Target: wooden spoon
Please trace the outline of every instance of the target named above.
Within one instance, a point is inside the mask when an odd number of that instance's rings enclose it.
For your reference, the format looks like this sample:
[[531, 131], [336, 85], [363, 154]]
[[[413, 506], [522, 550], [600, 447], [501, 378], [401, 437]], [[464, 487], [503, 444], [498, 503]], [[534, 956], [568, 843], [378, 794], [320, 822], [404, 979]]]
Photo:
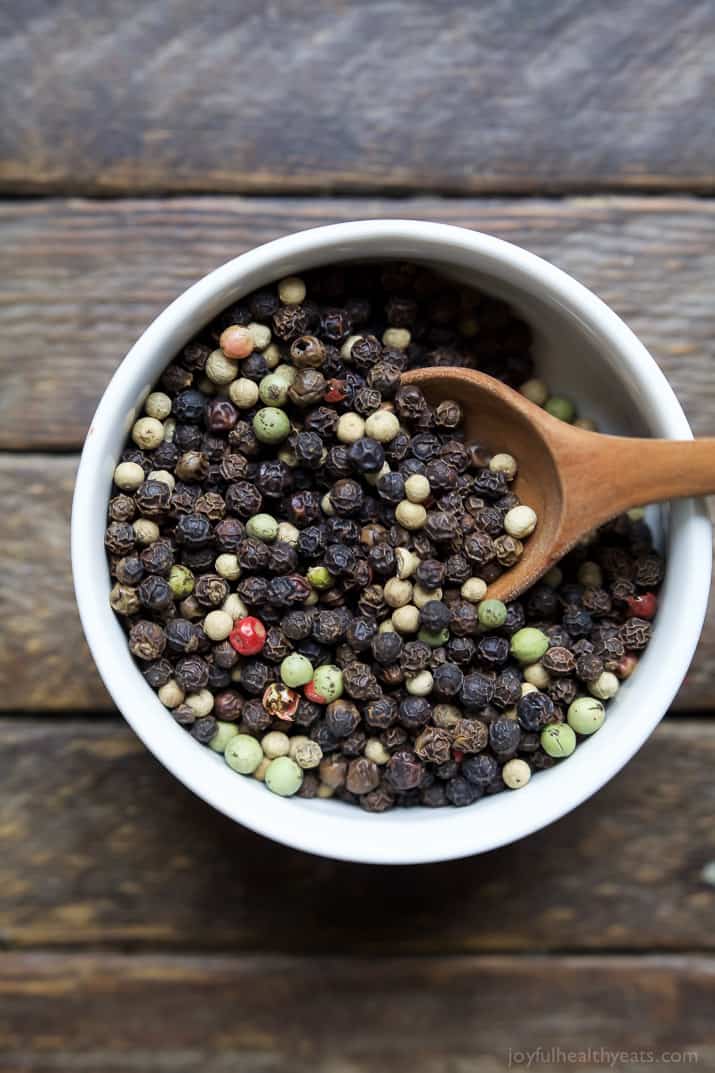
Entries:
[[402, 375], [402, 383], [418, 385], [432, 405], [447, 399], [459, 401], [463, 408], [467, 440], [512, 454], [518, 460], [518, 474], [513, 486], [522, 503], [531, 506], [539, 516], [536, 531], [526, 540], [522, 559], [489, 586], [488, 597], [511, 600], [530, 587], [587, 533], [628, 509], [679, 497], [715, 493], [715, 438], [686, 441], [644, 439], [604, 435], [576, 428], [555, 418], [511, 388], [485, 374], [457, 367], [414, 369]]

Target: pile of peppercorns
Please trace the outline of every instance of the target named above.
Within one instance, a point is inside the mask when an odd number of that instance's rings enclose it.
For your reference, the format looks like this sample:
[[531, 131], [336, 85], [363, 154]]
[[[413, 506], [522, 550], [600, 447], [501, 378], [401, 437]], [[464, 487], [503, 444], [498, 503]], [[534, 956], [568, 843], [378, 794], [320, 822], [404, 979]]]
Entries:
[[534, 376], [529, 329], [502, 301], [452, 285], [417, 265], [382, 264], [326, 268], [254, 293], [224, 313], [178, 355], [147, 400], [115, 472], [105, 540], [114, 582], [110, 598], [144, 676], [178, 723], [240, 773], [262, 780], [275, 794], [342, 799], [374, 812], [407, 805], [468, 805], [481, 796], [524, 786], [534, 772], [556, 764], [605, 721], [605, 703], [632, 672], [649, 639], [664, 567], [640, 512], [631, 512], [592, 535], [517, 602], [486, 599], [488, 584], [517, 561], [538, 519], [510, 490], [519, 460], [463, 439], [461, 406], [453, 400], [430, 406], [417, 386], [400, 385], [402, 371], [419, 366], [466, 366], [497, 376], [561, 419], [593, 427]]

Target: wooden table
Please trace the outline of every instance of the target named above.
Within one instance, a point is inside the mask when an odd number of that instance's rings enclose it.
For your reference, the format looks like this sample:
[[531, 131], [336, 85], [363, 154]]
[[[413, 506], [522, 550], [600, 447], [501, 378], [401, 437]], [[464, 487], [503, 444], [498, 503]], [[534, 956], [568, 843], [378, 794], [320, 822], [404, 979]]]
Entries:
[[[525, 842], [473, 860], [409, 869], [355, 867], [290, 852], [240, 829], [191, 796], [151, 758], [112, 709], [87, 654], [74, 607], [67, 556], [68, 514], [78, 451], [97, 398], [131, 342], [164, 304], [205, 271], [258, 242], [304, 227], [355, 217], [419, 217], [485, 229], [546, 256], [601, 294], [641, 336], [675, 387], [697, 433], [715, 431], [713, 142], [711, 69], [715, 24], [708, 0], [532, 4], [493, 0], [296, 0], [210, 4], [34, 0], [1, 15], [0, 234], [0, 601], [3, 627], [0, 654], [0, 1071], [268, 1073], [466, 1073], [517, 1068], [532, 1050], [532, 1069], [608, 1069], [607, 1051], [653, 1051], [652, 1069], [672, 1069], [666, 1051], [703, 1070], [715, 1066], [712, 1024], [715, 879], [713, 820], [715, 612], [673, 713], [622, 775], [575, 813]], [[628, 1053], [613, 1068], [638, 1068]]]

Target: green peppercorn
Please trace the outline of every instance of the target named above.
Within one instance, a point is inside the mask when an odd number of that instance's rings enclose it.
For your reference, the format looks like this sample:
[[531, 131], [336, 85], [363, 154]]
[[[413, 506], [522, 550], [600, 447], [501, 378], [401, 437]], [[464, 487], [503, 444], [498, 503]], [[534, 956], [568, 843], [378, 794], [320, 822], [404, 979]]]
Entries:
[[591, 735], [601, 728], [605, 719], [605, 708], [601, 701], [592, 697], [579, 697], [570, 704], [567, 714], [568, 725], [580, 735]]
[[234, 723], [218, 721], [216, 727], [216, 732], [209, 742], [209, 747], [214, 751], [223, 754], [227, 746], [232, 739], [237, 736], [238, 730]]
[[297, 653], [294, 653], [284, 658], [280, 666], [280, 672], [283, 683], [292, 688], [304, 685], [311, 681], [314, 673], [312, 664], [306, 657]]
[[501, 627], [507, 619], [507, 607], [501, 600], [489, 599], [481, 602], [478, 606], [478, 618], [479, 622], [483, 627], [492, 629]]
[[290, 433], [290, 420], [284, 411], [275, 407], [266, 407], [259, 410], [254, 417], [252, 423], [254, 432], [258, 440], [263, 443], [270, 444], [278, 443], [284, 440]]
[[544, 409], [554, 417], [568, 423], [573, 422], [576, 414], [575, 408], [573, 404], [569, 399], [558, 396], [552, 396], [547, 399]]
[[430, 630], [423, 628], [418, 631], [418, 640], [422, 641], [431, 647], [435, 648], [443, 646], [448, 642], [450, 635], [448, 627], [440, 630]]
[[239, 733], [230, 739], [225, 748], [224, 757], [228, 765], [234, 770], [242, 774], [252, 774], [263, 760], [263, 751], [257, 739], [249, 735]]
[[181, 564], [176, 564], [171, 567], [168, 579], [169, 586], [173, 595], [177, 599], [182, 599], [188, 596], [193, 592], [194, 586], [194, 576], [191, 570]]
[[274, 373], [270, 373], [262, 378], [259, 384], [259, 397], [264, 404], [269, 407], [283, 407], [287, 401], [289, 385], [284, 376]]
[[327, 701], [331, 702], [341, 697], [343, 692], [343, 673], [337, 666], [331, 665], [322, 665], [316, 669], [312, 681], [316, 693]]
[[320, 591], [330, 589], [334, 583], [331, 575], [325, 566], [313, 566], [307, 572], [306, 577], [312, 587]]
[[567, 723], [549, 725], [541, 731], [540, 738], [541, 747], [550, 756], [556, 758], [565, 758], [572, 754], [576, 747], [576, 736], [573, 729]]
[[292, 796], [300, 789], [304, 776], [303, 771], [297, 763], [288, 756], [281, 756], [271, 761], [265, 771], [265, 783], [270, 791], [280, 796]]
[[528, 664], [537, 663], [549, 648], [549, 638], [539, 629], [532, 627], [524, 627], [516, 632], [511, 639], [511, 654], [521, 663]]
[[249, 537], [255, 538], [267, 542], [271, 542], [276, 539], [278, 532], [278, 522], [274, 517], [266, 513], [260, 513], [249, 518], [246, 524], [246, 531]]

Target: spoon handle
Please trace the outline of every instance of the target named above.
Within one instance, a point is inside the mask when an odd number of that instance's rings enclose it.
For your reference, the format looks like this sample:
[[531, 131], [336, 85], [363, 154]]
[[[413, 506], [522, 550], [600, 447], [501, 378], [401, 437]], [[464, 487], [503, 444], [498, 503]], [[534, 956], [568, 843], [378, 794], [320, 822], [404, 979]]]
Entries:
[[688, 441], [655, 440], [613, 436], [570, 430], [568, 452], [563, 452], [562, 477], [568, 531], [560, 534], [560, 543], [570, 543], [574, 535], [580, 535], [630, 508], [682, 497], [715, 493], [715, 437]]

